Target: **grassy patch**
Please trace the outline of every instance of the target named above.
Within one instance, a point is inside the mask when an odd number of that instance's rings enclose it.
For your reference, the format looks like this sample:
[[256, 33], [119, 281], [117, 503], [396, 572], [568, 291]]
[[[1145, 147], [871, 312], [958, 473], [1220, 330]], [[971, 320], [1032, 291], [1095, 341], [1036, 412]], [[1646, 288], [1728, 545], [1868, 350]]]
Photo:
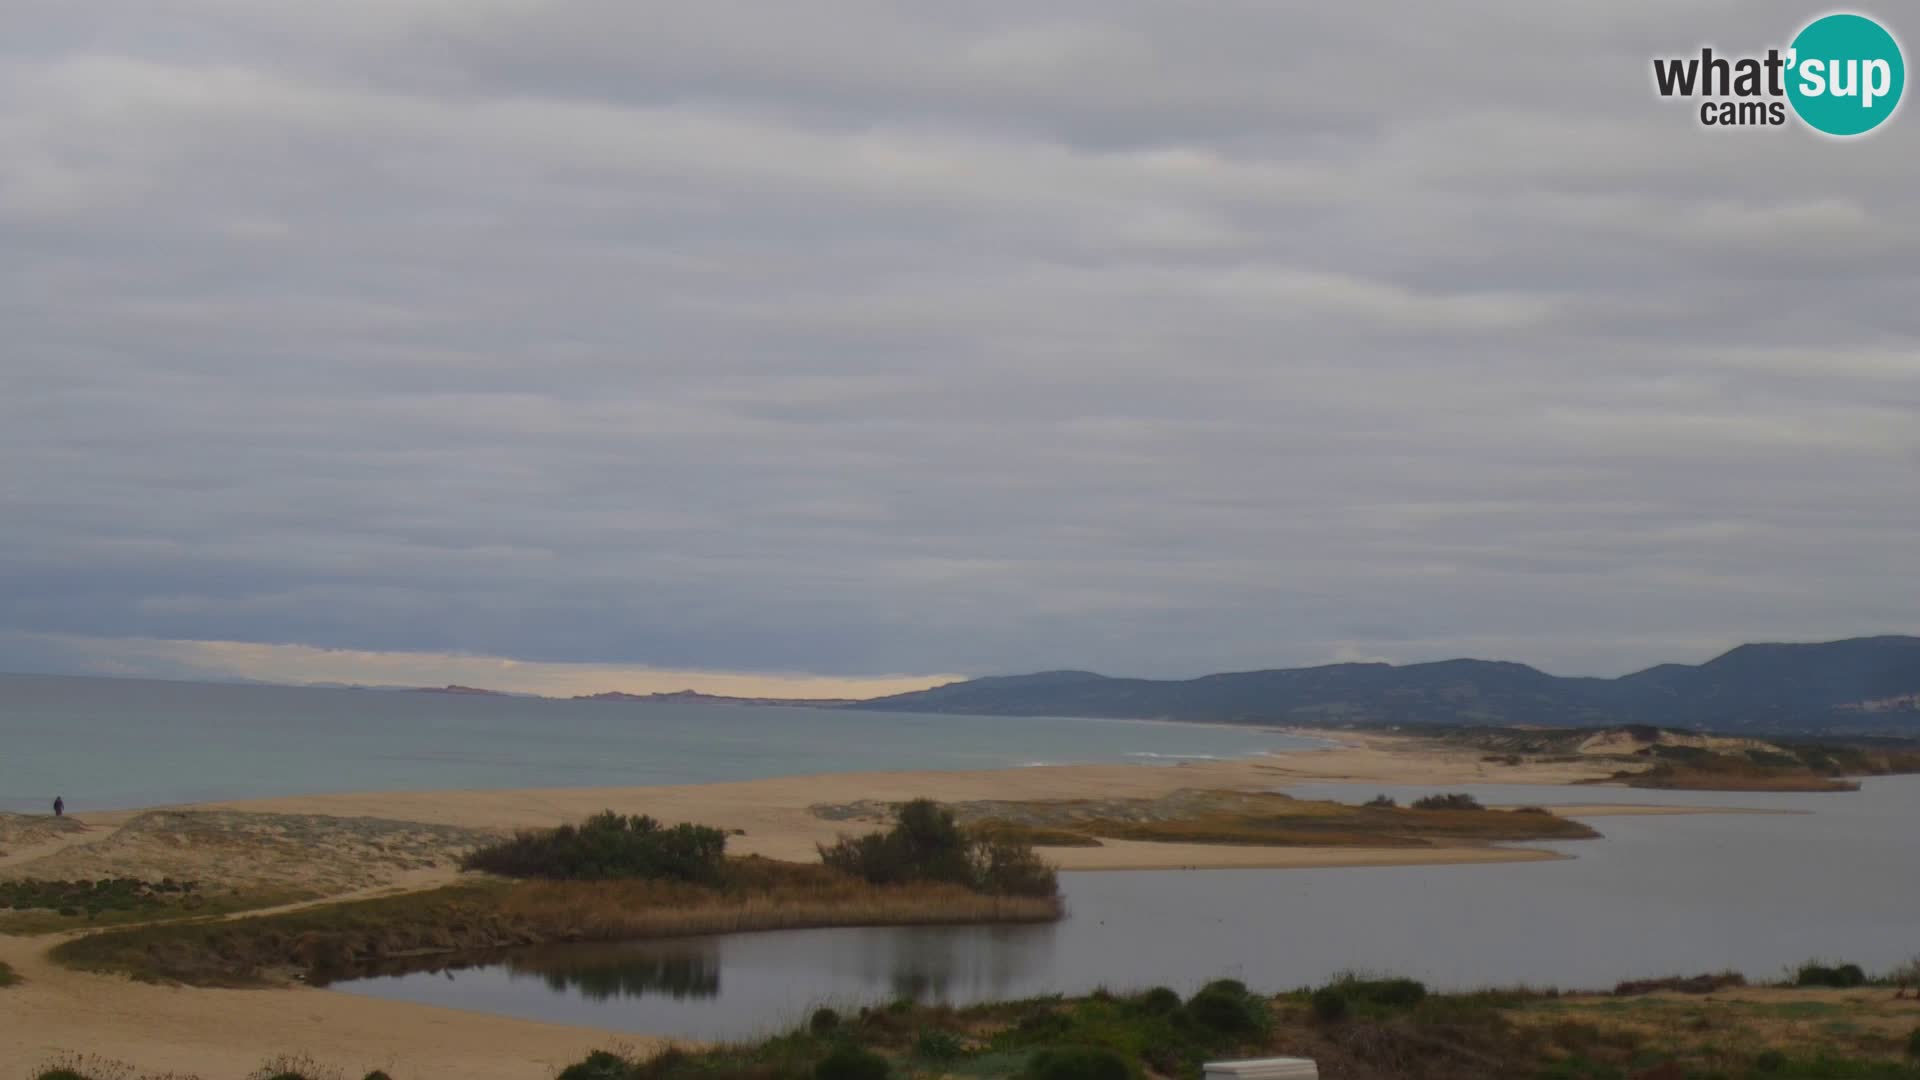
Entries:
[[20, 935], [66, 932], [76, 929], [225, 915], [313, 898], [310, 892], [206, 889], [198, 883], [117, 878], [93, 880], [59, 881], [28, 879], [0, 882], [0, 908], [11, 909], [0, 911], [0, 933]]
[[1716, 756], [1703, 762], [1691, 764], [1660, 763], [1645, 771], [1618, 773], [1614, 779], [1630, 787], [1647, 789], [1779, 792], [1845, 792], [1859, 790], [1858, 782], [1819, 774], [1800, 767], [1764, 765], [1731, 756]]
[[1469, 810], [1462, 801], [1442, 796], [1434, 809], [1400, 808], [1388, 802], [1354, 807], [1331, 801], [1300, 800], [1278, 793], [1189, 789], [1154, 798], [960, 802], [950, 805], [962, 825], [1041, 844], [1096, 845], [1101, 839], [1276, 846], [1422, 847], [1591, 838], [1600, 835], [1588, 825], [1548, 813]]

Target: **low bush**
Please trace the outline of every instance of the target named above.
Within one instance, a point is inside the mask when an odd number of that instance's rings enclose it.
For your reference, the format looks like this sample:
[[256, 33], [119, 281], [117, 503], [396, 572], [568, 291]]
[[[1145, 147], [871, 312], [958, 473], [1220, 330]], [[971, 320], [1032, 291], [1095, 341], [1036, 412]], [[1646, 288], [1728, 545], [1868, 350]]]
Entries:
[[950, 1032], [937, 1029], [923, 1029], [915, 1040], [913, 1051], [916, 1056], [930, 1061], [943, 1062], [951, 1061], [961, 1058], [965, 1053], [965, 1049], [959, 1037]]
[[338, 1071], [323, 1067], [311, 1057], [304, 1055], [282, 1055], [265, 1061], [248, 1075], [247, 1080], [341, 1080]]
[[1342, 1020], [1347, 1016], [1349, 1009], [1348, 997], [1337, 986], [1329, 985], [1315, 990], [1310, 996], [1310, 1005], [1315, 1018], [1324, 1023], [1334, 1023]]
[[1864, 970], [1857, 964], [1848, 963], [1832, 966], [1810, 961], [1802, 966], [1795, 972], [1794, 985], [1802, 987], [1819, 987], [1850, 988], [1864, 985], [1867, 980]]
[[849, 1044], [836, 1047], [817, 1063], [813, 1072], [814, 1080], [886, 1080], [892, 1069], [886, 1059], [870, 1051]]
[[710, 885], [719, 881], [725, 866], [725, 832], [716, 828], [685, 823], [668, 827], [645, 815], [625, 816], [608, 810], [577, 826], [565, 825], [555, 829], [520, 831], [514, 838], [478, 849], [463, 858], [462, 869], [490, 872], [510, 877], [576, 880], [654, 879]]
[[1473, 795], [1462, 793], [1450, 793], [1427, 796], [1417, 799], [1411, 804], [1413, 809], [1430, 810], [1479, 811], [1485, 808]]
[[1025, 1080], [1132, 1080], [1133, 1068], [1125, 1058], [1111, 1049], [1087, 1046], [1072, 1046], [1040, 1050], [1032, 1055], [1022, 1076]]
[[1420, 981], [1405, 977], [1365, 978], [1350, 976], [1335, 981], [1330, 987], [1338, 990], [1349, 1003], [1362, 1004], [1383, 1008], [1407, 1008], [1417, 1005], [1427, 997], [1427, 988]]
[[1909, 1057], [1920, 1059], [1920, 1028], [1916, 1028], [1909, 1036], [1906, 1047], [1906, 1052]]
[[1225, 1035], [1246, 1035], [1265, 1030], [1267, 1017], [1264, 1003], [1246, 992], [1241, 984], [1228, 980], [1211, 984], [1197, 992], [1187, 1003], [1185, 1013], [1192, 1021], [1204, 1028]]
[[628, 1061], [616, 1054], [603, 1050], [591, 1052], [584, 1060], [568, 1066], [558, 1074], [557, 1080], [629, 1080], [635, 1070]]
[[1150, 1015], [1167, 1015], [1176, 1012], [1182, 1004], [1180, 996], [1173, 990], [1164, 986], [1153, 988], [1140, 995], [1136, 1003], [1141, 1010]]
[[840, 1017], [836, 1010], [827, 1007], [823, 1007], [816, 1010], [809, 1019], [808, 1029], [812, 1034], [819, 1036], [829, 1034], [838, 1028], [840, 1024]]
[[4, 962], [0, 962], [0, 988], [5, 988], [16, 984], [21, 980], [16, 972]]
[[951, 812], [928, 799], [916, 799], [901, 806], [891, 830], [857, 837], [843, 837], [833, 845], [821, 845], [818, 850], [823, 864], [876, 885], [934, 882], [958, 884], [989, 895], [1046, 897], [1058, 894], [1055, 872], [1042, 861], [1030, 845], [1006, 837], [970, 836], [959, 828]]

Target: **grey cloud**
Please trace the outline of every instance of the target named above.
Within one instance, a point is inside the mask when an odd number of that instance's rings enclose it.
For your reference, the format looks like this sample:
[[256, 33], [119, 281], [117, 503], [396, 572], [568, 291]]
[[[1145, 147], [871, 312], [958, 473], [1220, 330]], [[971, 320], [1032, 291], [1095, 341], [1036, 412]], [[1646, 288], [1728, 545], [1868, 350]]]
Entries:
[[1358, 8], [1120, 2], [958, 6], [391, 0], [285, 7], [217, 0], [157, 5], [17, 4], [0, 64], [0, 667], [49, 663], [31, 636], [183, 638], [837, 674], [1084, 666], [1157, 675], [1368, 656], [1502, 655], [1578, 673], [1698, 656], [1739, 640], [1911, 629], [1920, 460], [1914, 117], [1858, 145], [1791, 132], [1707, 133], [1647, 84], [1651, 55], [1778, 44], [1810, 13], [1787, 3], [1456, 4]]

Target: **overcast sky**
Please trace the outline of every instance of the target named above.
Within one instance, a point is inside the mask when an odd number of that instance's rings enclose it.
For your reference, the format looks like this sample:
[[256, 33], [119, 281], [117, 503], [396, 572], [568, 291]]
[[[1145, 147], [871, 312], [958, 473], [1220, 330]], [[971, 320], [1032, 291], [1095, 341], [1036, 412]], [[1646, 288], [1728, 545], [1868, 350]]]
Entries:
[[687, 672], [810, 672], [845, 690], [866, 678], [1078, 668], [1157, 676], [1354, 659], [1516, 658], [1561, 673], [1612, 674], [1741, 642], [1920, 630], [1920, 119], [1909, 105], [1874, 137], [1838, 143], [1797, 128], [1715, 132], [1651, 90], [1651, 57], [1783, 45], [1816, 8], [1777, 2], [1626, 0], [1609, 4], [1180, 2], [795, 3], [488, 0], [8, 0], [0, 73], [0, 669], [425, 681], [529, 682], [489, 657], [664, 689]]

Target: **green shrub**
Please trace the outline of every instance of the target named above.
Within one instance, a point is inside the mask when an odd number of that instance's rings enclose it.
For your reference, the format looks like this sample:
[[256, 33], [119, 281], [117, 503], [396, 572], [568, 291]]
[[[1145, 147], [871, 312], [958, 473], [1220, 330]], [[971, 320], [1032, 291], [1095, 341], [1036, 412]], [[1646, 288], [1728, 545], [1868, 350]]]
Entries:
[[1022, 1075], [1027, 1080], [1131, 1080], [1134, 1071], [1127, 1060], [1111, 1049], [1099, 1047], [1073, 1046], [1039, 1050], [1031, 1056]]
[[1414, 809], [1425, 810], [1444, 810], [1477, 811], [1485, 809], [1471, 794], [1459, 793], [1428, 795], [1416, 800], [1411, 804]]
[[1200, 992], [1217, 991], [1244, 997], [1249, 992], [1246, 984], [1240, 980], [1227, 978], [1210, 981], [1202, 987]]
[[1848, 988], [1862, 986], [1866, 981], [1865, 972], [1858, 964], [1848, 963], [1832, 966], [1811, 962], [1801, 965], [1795, 974], [1794, 985], [1804, 987], [1821, 987]]
[[1350, 977], [1333, 983], [1350, 1003], [1359, 1003], [1388, 1008], [1406, 1008], [1419, 1004], [1427, 995], [1427, 990], [1423, 983], [1413, 979], [1400, 977], [1367, 979]]
[[1367, 801], [1363, 805], [1370, 808], [1395, 808], [1398, 804], [1394, 798], [1382, 793]]
[[848, 1044], [844, 1044], [835, 1048], [816, 1064], [813, 1075], [816, 1080], [886, 1080], [890, 1073], [890, 1066], [886, 1059], [870, 1051]]
[[555, 829], [521, 831], [514, 838], [478, 849], [462, 859], [462, 869], [485, 871], [518, 878], [577, 879], [662, 879], [708, 884], [718, 881], [724, 867], [725, 832], [715, 828], [685, 823], [668, 827], [645, 815], [628, 817], [607, 810], [577, 827], [565, 825]]
[[981, 892], [997, 895], [1052, 896], [1058, 892], [1056, 875], [1028, 844], [1002, 837], [970, 836], [960, 829], [951, 812], [929, 799], [916, 799], [899, 807], [895, 824], [889, 831], [839, 839], [835, 844], [818, 846], [823, 864], [878, 886], [924, 881], [957, 884]]
[[1910, 1035], [1907, 1042], [1906, 1051], [1908, 1056], [1913, 1058], [1920, 1059], [1920, 1028], [1916, 1028]]
[[1322, 1022], [1331, 1023], [1344, 1019], [1348, 1012], [1349, 1004], [1347, 996], [1338, 986], [1330, 985], [1315, 990], [1311, 996], [1310, 1003], [1315, 1017]]
[[925, 1029], [920, 1032], [914, 1044], [914, 1054], [929, 1061], [951, 1061], [964, 1056], [965, 1049], [959, 1037], [950, 1032], [934, 1029]]
[[1166, 1015], [1174, 1012], [1180, 1008], [1182, 1002], [1178, 993], [1169, 988], [1163, 986], [1149, 989], [1137, 999], [1137, 1005], [1142, 1011], [1152, 1015]]
[[1776, 1049], [1769, 1049], [1757, 1055], [1754, 1061], [1754, 1071], [1765, 1073], [1772, 1073], [1781, 1071], [1788, 1064], [1784, 1053]]
[[826, 1035], [839, 1027], [841, 1018], [835, 1009], [827, 1007], [821, 1007], [815, 1011], [809, 1019], [808, 1030], [816, 1036]]
[[629, 1080], [635, 1071], [630, 1063], [618, 1055], [602, 1050], [592, 1052], [582, 1061], [569, 1066], [558, 1074], [557, 1080]]
[[1251, 998], [1243, 991], [1236, 993], [1228, 985], [1211, 984], [1195, 994], [1187, 1003], [1186, 1013], [1195, 1023], [1219, 1033], [1233, 1035], [1253, 1033], [1265, 1029], [1265, 1014], [1260, 1002]]
[[383, 1070], [376, 1069], [366, 1074], [363, 1080], [392, 1080], [391, 1076]]

